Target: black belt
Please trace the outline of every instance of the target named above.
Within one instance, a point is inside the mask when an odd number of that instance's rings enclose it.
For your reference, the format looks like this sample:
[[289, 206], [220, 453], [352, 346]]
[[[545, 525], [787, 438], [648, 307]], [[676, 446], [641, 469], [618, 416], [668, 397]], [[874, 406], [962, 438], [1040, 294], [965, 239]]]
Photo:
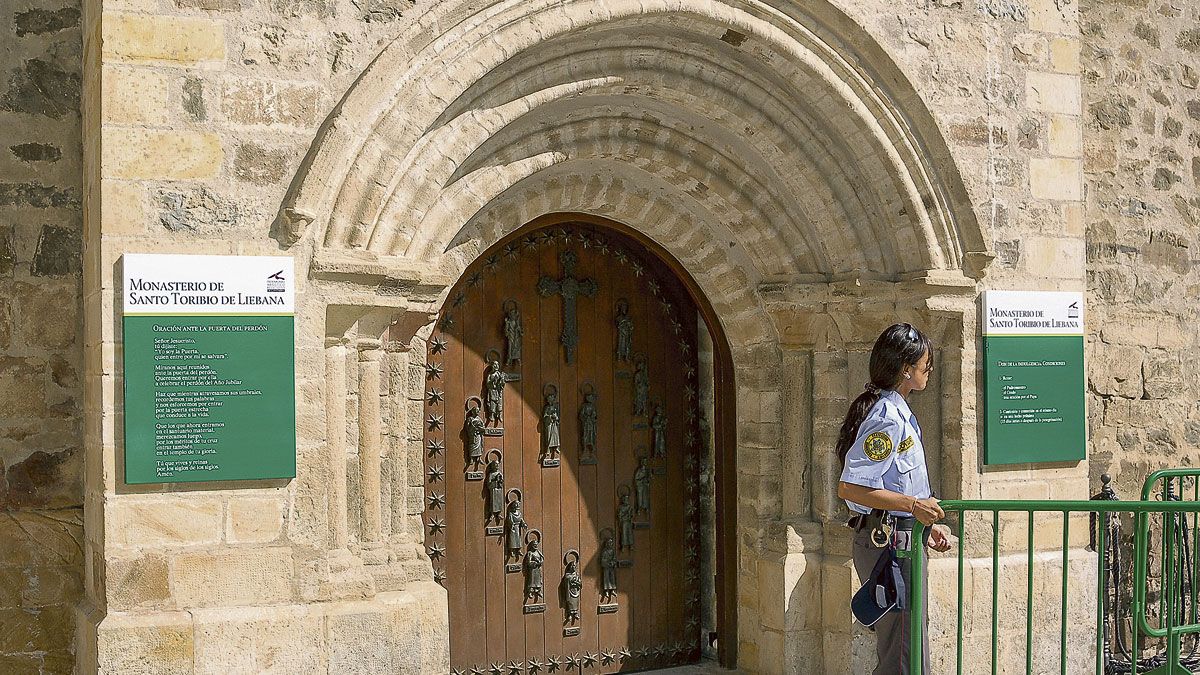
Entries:
[[[878, 526], [883, 518], [888, 512], [880, 509], [873, 509], [871, 513], [867, 514], [859, 514], [851, 517], [847, 523], [848, 526], [857, 531], [868, 529], [872, 530]], [[916, 518], [909, 516], [900, 517], [892, 514], [891, 517], [894, 528], [900, 531], [911, 531]]]

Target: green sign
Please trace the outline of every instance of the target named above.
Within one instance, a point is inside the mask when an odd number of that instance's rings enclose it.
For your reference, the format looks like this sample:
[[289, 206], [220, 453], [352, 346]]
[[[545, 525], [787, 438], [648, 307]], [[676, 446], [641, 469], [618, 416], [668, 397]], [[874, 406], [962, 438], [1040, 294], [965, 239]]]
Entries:
[[984, 298], [985, 463], [989, 465], [1077, 461], [1085, 458], [1086, 428], [1083, 317], [1082, 293], [1058, 292], [987, 291]]
[[130, 484], [283, 478], [295, 477], [294, 291], [291, 258], [259, 256], [128, 255], [124, 256], [125, 481]]

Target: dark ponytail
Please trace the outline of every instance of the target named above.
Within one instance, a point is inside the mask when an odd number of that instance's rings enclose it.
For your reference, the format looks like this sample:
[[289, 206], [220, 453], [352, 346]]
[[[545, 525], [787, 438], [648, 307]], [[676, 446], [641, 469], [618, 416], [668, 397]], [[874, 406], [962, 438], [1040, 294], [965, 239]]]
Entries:
[[836, 446], [836, 450], [840, 465], [844, 465], [846, 455], [857, 436], [860, 426], [881, 395], [883, 390], [892, 389], [898, 385], [905, 366], [915, 366], [926, 353], [932, 351], [932, 344], [927, 336], [908, 323], [899, 323], [886, 328], [878, 338], [872, 350], [869, 365], [870, 381], [866, 384], [864, 392], [853, 401], [842, 424]]

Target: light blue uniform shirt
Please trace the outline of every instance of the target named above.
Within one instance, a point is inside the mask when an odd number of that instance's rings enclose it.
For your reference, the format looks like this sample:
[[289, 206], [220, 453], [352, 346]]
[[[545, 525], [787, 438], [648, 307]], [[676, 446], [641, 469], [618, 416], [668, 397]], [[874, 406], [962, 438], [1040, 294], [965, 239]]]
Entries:
[[[922, 499], [932, 497], [920, 428], [915, 416], [902, 396], [891, 390], [885, 390], [863, 421], [853, 444], [848, 451], [840, 480], [847, 483], [878, 489], [885, 489]], [[846, 500], [848, 507], [856, 513], [869, 513], [871, 508]], [[902, 511], [892, 511], [896, 516], [910, 517], [909, 513]]]

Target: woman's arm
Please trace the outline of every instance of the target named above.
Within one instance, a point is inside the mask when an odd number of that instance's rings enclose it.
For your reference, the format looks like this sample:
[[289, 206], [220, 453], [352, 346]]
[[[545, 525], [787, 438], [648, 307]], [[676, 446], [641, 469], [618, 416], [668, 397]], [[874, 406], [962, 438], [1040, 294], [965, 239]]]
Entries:
[[945, 514], [935, 498], [918, 499], [912, 496], [880, 488], [871, 488], [839, 480], [838, 497], [870, 508], [910, 513], [924, 524], [929, 525], [943, 518]]

